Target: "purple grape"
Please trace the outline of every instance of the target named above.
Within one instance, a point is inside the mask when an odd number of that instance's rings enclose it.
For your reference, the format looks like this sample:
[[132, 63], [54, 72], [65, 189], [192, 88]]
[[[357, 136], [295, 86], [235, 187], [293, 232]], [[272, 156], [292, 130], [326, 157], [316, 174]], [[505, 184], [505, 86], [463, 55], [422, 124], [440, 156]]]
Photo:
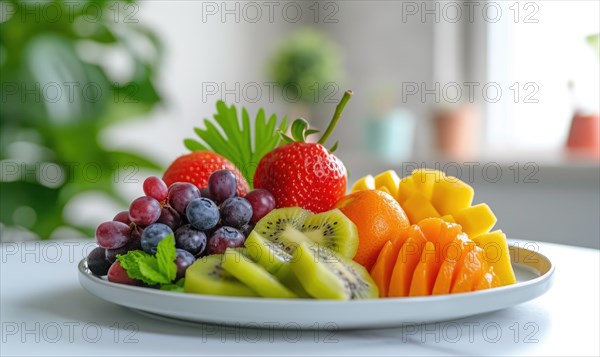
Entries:
[[219, 205], [227, 199], [235, 196], [236, 194], [237, 185], [235, 175], [231, 171], [225, 170], [217, 170], [210, 175], [208, 182], [208, 186], [210, 197], [214, 200], [217, 205]]
[[198, 230], [193, 228], [192, 226], [188, 224], [181, 227], [175, 231], [175, 237], [176, 247], [184, 250], [190, 253], [195, 256], [200, 256], [204, 251], [206, 247], [207, 242], [207, 238], [204, 232]]
[[167, 225], [159, 223], [155, 223], [145, 228], [141, 236], [141, 243], [142, 249], [146, 252], [155, 255], [159, 242], [174, 232]]
[[114, 263], [117, 259], [117, 255], [121, 255], [125, 254], [130, 251], [135, 250], [141, 250], [141, 236], [143, 229], [138, 226], [131, 230], [131, 236], [129, 242], [125, 246], [115, 249], [106, 249], [105, 257], [110, 263]]
[[130, 278], [127, 273], [125, 269], [123, 268], [119, 262], [114, 262], [110, 267], [107, 274], [108, 281], [115, 283], [138, 286], [143, 284], [138, 280]]
[[232, 197], [224, 201], [220, 206], [221, 224], [226, 226], [230, 226], [236, 228], [240, 228], [247, 224], [253, 216], [253, 212], [251, 204], [244, 198], [238, 197]]
[[212, 200], [212, 196], [211, 198], [210, 193], [208, 187], [203, 187], [205, 188], [200, 188], [201, 197], [203, 197], [208, 198]]
[[109, 269], [112, 264], [106, 259], [105, 254], [105, 249], [101, 247], [96, 247], [88, 254], [87, 259], [87, 265], [90, 270], [94, 275], [101, 276], [107, 275]]
[[216, 226], [219, 221], [220, 216], [218, 207], [216, 205], [212, 200], [205, 198], [199, 198], [190, 202], [186, 210], [186, 215], [188, 220], [193, 227], [199, 230], [204, 231], [208, 230]]
[[179, 182], [171, 185], [169, 189], [168, 197], [168, 201], [169, 205], [177, 211], [180, 215], [184, 216], [186, 208], [190, 202], [196, 199], [201, 197], [199, 189], [194, 185], [190, 183]]
[[127, 211], [121, 211], [116, 215], [114, 216], [113, 221], [116, 221], [124, 223], [128, 225], [132, 224], [129, 218], [129, 212]]
[[138, 225], [147, 226], [151, 224], [156, 222], [160, 216], [161, 212], [161, 206], [159, 202], [155, 199], [151, 197], [147, 196], [143, 196], [134, 200], [131, 204], [129, 210], [129, 217], [132, 222]]
[[182, 225], [182, 219], [180, 215], [176, 210], [169, 206], [164, 206], [161, 210], [161, 214], [159, 218], [155, 223], [161, 223], [166, 225], [170, 227], [174, 231]]
[[240, 230], [245, 237], [247, 238], [253, 230], [255, 226], [256, 225], [252, 222], [249, 222], [249, 223], [240, 228]]
[[245, 238], [243, 234], [238, 230], [232, 227], [224, 226], [215, 231], [208, 240], [207, 245], [207, 254], [223, 254], [228, 247], [232, 248], [241, 247], [244, 245]]
[[176, 249], [176, 257], [175, 261], [177, 268], [177, 274], [176, 278], [177, 280], [181, 278], [185, 277], [185, 272], [190, 265], [194, 263], [195, 259], [194, 255], [185, 250], [181, 249]]
[[144, 181], [143, 186], [143, 190], [146, 195], [152, 197], [160, 202], [164, 201], [168, 195], [168, 189], [164, 181], [159, 178], [155, 176], [150, 176]]
[[96, 232], [96, 239], [99, 246], [106, 249], [114, 249], [119, 248], [125, 245], [129, 240], [131, 231], [130, 226], [124, 223], [115, 221], [111, 221], [102, 223], [97, 227]]
[[274, 197], [268, 190], [262, 189], [256, 189], [246, 194], [245, 199], [249, 202], [253, 209], [252, 222], [256, 223], [262, 218], [276, 207], [276, 202]]

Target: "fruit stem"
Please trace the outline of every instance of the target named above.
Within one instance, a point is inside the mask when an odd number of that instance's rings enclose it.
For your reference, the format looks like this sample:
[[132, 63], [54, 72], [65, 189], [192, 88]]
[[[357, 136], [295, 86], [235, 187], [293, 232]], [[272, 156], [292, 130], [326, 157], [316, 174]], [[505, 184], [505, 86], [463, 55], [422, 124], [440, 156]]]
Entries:
[[328, 138], [331, 134], [336, 126], [347, 103], [351, 98], [353, 94], [353, 90], [347, 90], [344, 94], [338, 105], [337, 104], [336, 109], [332, 119], [323, 135], [318, 142], [319, 144], [324, 145]]

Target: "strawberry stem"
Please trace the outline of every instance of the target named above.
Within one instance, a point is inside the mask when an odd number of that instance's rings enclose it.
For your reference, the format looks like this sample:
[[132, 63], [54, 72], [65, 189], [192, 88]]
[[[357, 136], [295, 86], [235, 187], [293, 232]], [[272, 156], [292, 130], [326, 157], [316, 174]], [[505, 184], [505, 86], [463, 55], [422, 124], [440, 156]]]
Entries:
[[328, 138], [331, 134], [336, 126], [347, 103], [351, 98], [353, 94], [352, 90], [347, 90], [344, 94], [338, 105], [337, 104], [336, 109], [332, 119], [323, 135], [318, 142], [319, 144], [324, 145]]

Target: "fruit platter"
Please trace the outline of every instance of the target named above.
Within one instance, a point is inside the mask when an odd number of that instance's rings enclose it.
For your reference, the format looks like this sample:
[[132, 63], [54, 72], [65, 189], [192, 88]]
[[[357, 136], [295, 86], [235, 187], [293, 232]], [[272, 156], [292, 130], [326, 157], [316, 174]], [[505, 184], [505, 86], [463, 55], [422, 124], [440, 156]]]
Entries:
[[112, 220], [101, 223], [96, 231], [97, 246], [78, 265], [80, 283], [86, 290], [105, 300], [150, 314], [178, 320], [258, 326], [272, 322], [306, 328], [341, 328], [380, 327], [454, 319], [510, 307], [538, 297], [550, 289], [554, 268], [548, 257], [511, 243], [496, 225], [497, 219], [488, 204], [473, 204], [475, 192], [469, 184], [435, 169], [421, 168], [402, 178], [393, 170], [361, 177], [349, 188], [346, 166], [335, 154], [338, 144], [325, 146], [353, 93], [347, 90], [337, 107], [330, 123], [322, 134], [300, 117], [287, 126], [287, 120], [268, 115], [261, 109], [253, 120], [247, 111], [218, 101], [216, 114], [194, 130], [198, 138], [183, 141], [191, 152], [176, 159], [161, 176], [146, 177], [140, 188], [140, 197], [132, 201], [128, 210], [116, 214]]

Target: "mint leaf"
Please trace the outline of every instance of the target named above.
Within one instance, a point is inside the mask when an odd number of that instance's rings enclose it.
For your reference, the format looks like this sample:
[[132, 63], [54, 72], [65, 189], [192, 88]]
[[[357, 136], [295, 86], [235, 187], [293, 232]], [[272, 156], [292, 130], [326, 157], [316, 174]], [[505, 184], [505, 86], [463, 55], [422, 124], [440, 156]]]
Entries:
[[142, 280], [148, 284], [167, 284], [171, 282], [171, 280], [160, 272], [157, 260], [151, 256], [143, 258], [138, 261], [138, 266], [143, 278]]
[[176, 263], [175, 265], [176, 253], [175, 242], [173, 234], [170, 235], [161, 240], [158, 245], [157, 248], [156, 258], [158, 271], [165, 277], [167, 278], [169, 282], [173, 281], [176, 277], [177, 269]]
[[117, 255], [117, 259], [120, 263], [122, 267], [126, 270], [129, 277], [133, 279], [141, 280], [146, 282], [144, 275], [141, 272], [139, 268], [139, 261], [148, 257], [152, 258], [151, 255], [145, 252], [138, 250], [134, 250], [122, 255]]
[[163, 290], [177, 292], [184, 292], [184, 286], [185, 278], [181, 278], [174, 284], [167, 284], [161, 285], [160, 289]]

